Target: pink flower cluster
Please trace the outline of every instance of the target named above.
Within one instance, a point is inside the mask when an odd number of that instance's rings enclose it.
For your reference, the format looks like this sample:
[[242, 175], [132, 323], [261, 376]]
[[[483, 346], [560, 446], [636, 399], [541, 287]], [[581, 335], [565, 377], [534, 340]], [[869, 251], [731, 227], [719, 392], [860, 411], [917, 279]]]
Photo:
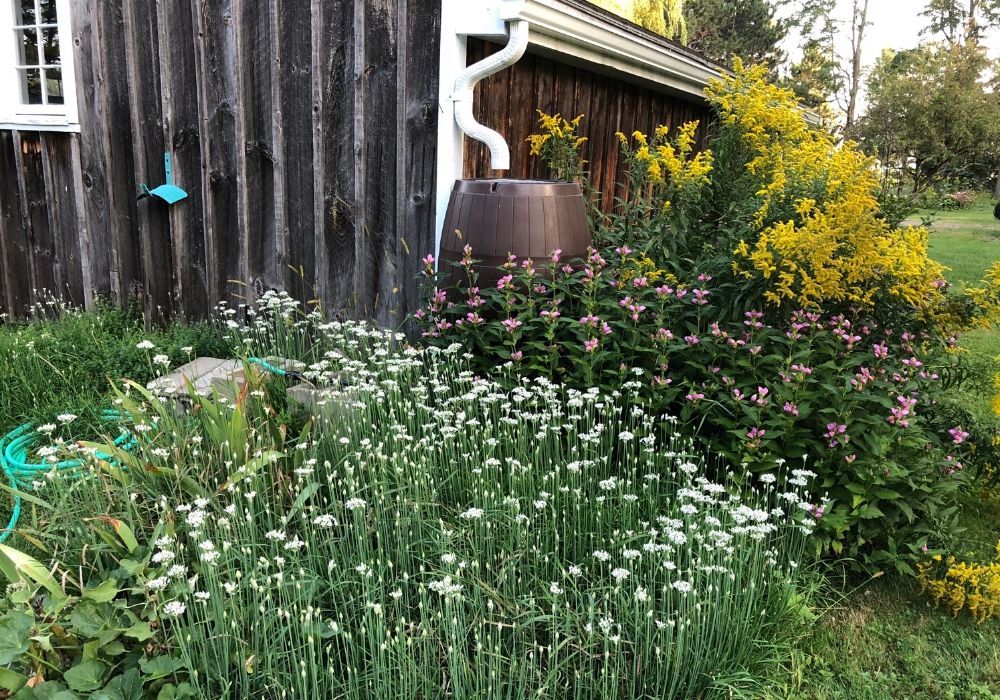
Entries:
[[917, 403], [917, 399], [910, 397], [901, 395], [897, 397], [897, 401], [900, 405], [891, 409], [891, 414], [887, 419], [890, 424], [905, 428], [909, 428], [909, 418], [913, 413], [913, 409]]

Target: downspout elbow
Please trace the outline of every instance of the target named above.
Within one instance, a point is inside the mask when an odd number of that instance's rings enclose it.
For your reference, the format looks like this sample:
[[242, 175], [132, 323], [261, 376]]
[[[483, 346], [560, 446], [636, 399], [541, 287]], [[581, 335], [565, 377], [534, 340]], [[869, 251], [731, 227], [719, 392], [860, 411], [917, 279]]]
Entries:
[[514, 64], [523, 56], [528, 44], [529, 23], [523, 19], [508, 23], [508, 43], [502, 50], [470, 66], [456, 78], [452, 97], [454, 105], [456, 123], [464, 135], [487, 144], [491, 155], [491, 167], [495, 170], [506, 170], [510, 168], [510, 150], [504, 137], [497, 132], [479, 123], [473, 115], [474, 88], [479, 81]]

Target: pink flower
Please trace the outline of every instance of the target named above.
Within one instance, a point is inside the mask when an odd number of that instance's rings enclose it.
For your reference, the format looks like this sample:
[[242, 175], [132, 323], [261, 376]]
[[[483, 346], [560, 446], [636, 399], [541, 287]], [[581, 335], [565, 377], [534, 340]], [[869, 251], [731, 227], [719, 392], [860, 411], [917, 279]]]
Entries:
[[888, 356], [888, 347], [883, 343], [878, 343], [873, 346], [873, 352], [876, 358], [881, 359], [886, 359]]
[[585, 341], [584, 344], [584, 348], [585, 352], [589, 353], [594, 351], [598, 346], [599, 342], [599, 338], [593, 338]]
[[632, 286], [635, 288], [646, 288], [648, 285], [648, 279], [645, 277], [637, 277], [632, 280]]
[[470, 312], [466, 314], [466, 318], [467, 322], [473, 325], [478, 325], [484, 322], [482, 318], [477, 312]]
[[785, 412], [797, 417], [799, 416], [799, 412], [796, 404], [786, 401], [783, 408], [784, 412]]
[[688, 394], [685, 398], [689, 401], [694, 402], [704, 399], [705, 394], [692, 391], [692, 392]]
[[590, 314], [590, 315], [583, 317], [579, 320], [580, 324], [592, 328], [596, 328], [600, 320], [596, 315]]
[[501, 291], [507, 290], [513, 288], [513, 276], [509, 274], [500, 278], [497, 283], [497, 289]]
[[514, 362], [518, 362], [523, 358], [523, 354], [521, 351], [511, 352], [511, 358]]
[[707, 282], [712, 280], [713, 278], [712, 276], [705, 273], [702, 273], [698, 275], [697, 280], [701, 282]]
[[435, 262], [435, 258], [432, 254], [428, 254], [422, 259], [422, 263], [426, 266], [432, 267]]
[[626, 256], [633, 251], [627, 246], [621, 246], [615, 249], [615, 253], [616, 253], [622, 256]]
[[692, 299], [692, 303], [696, 305], [706, 305], [709, 303], [707, 297], [709, 296], [710, 292], [706, 290], [700, 289], [693, 290], [694, 299]]
[[685, 342], [690, 346], [696, 345], [700, 343], [700, 338], [696, 335], [688, 335], [684, 337]]
[[557, 264], [560, 260], [561, 253], [561, 249], [555, 249], [551, 254], [550, 259], [553, 264]]
[[602, 334], [606, 335], [610, 335], [612, 332], [610, 325], [604, 320], [601, 325], [601, 330]]
[[961, 444], [965, 439], [969, 437], [969, 432], [963, 431], [960, 427], [956, 427], [948, 430], [949, 435], [952, 437], [954, 444]]
[[669, 341], [674, 339], [674, 335], [669, 329], [663, 328], [659, 328], [654, 336], [654, 340], [665, 341]]
[[570, 265], [566, 264], [568, 265], [564, 265], [561, 269], [564, 274], [569, 275], [573, 273], [574, 272], [574, 268]]
[[759, 447], [762, 439], [767, 432], [763, 429], [756, 427], [747, 432], [747, 446], [751, 449], [755, 449]]
[[851, 454], [844, 457], [845, 461], [850, 464], [854, 462], [856, 460], [857, 456], [856, 454]]
[[666, 284], [661, 286], [657, 287], [656, 286], [655, 291], [658, 296], [666, 296], [672, 294], [674, 290]]
[[507, 331], [512, 333], [518, 328], [523, 325], [521, 321], [517, 319], [508, 318], [502, 321], [502, 325], [507, 329]]

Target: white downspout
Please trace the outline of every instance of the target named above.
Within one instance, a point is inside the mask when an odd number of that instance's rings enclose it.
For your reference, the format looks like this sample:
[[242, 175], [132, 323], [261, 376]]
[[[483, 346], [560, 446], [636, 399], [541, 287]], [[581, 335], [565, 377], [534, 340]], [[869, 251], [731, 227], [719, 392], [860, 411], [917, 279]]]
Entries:
[[[463, 177], [465, 130], [475, 139], [488, 135], [493, 167], [509, 169], [509, 147], [499, 134], [476, 123], [472, 115], [473, 91], [476, 83], [487, 75], [498, 71], [517, 60], [523, 53], [528, 37], [528, 26], [519, 20], [502, 20], [502, 11], [511, 0], [441, 0], [442, 9], [439, 90], [439, 110], [435, 188], [435, 257], [439, 250], [447, 208], [454, 183]], [[467, 41], [469, 36], [477, 36], [508, 45], [500, 52], [467, 70]]]
[[452, 95], [454, 106], [456, 123], [464, 134], [487, 145], [491, 154], [491, 167], [495, 170], [506, 170], [510, 168], [510, 150], [505, 138], [497, 132], [477, 122], [473, 114], [474, 88], [479, 81], [516, 63], [524, 54], [528, 44], [529, 24], [525, 19], [508, 22], [509, 41], [502, 50], [468, 67], [456, 78]]

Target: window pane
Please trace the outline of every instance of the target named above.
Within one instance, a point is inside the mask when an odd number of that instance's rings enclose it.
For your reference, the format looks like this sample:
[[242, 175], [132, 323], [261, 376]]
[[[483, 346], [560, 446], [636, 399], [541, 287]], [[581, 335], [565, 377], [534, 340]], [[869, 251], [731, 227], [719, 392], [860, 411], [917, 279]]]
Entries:
[[21, 0], [17, 3], [20, 7], [19, 19], [21, 24], [29, 25], [36, 23], [36, 16], [34, 0]]
[[18, 74], [22, 96], [21, 101], [26, 104], [43, 104], [41, 81], [41, 70], [36, 68], [34, 69], [19, 69]]
[[50, 69], [44, 71], [46, 79], [47, 101], [48, 104], [64, 104], [63, 89], [63, 85], [60, 69]]
[[42, 47], [44, 54], [44, 63], [47, 65], [60, 65], [60, 56], [58, 30], [53, 28], [42, 29], [42, 39], [43, 43]]
[[57, 22], [56, 13], [56, 0], [40, 0], [41, 16], [40, 24], [53, 24]]
[[39, 60], [38, 47], [37, 30], [33, 29], [26, 29], [22, 30], [17, 30], [18, 38], [21, 40], [17, 42], [20, 48], [18, 59], [19, 64], [24, 65], [39, 65]]

